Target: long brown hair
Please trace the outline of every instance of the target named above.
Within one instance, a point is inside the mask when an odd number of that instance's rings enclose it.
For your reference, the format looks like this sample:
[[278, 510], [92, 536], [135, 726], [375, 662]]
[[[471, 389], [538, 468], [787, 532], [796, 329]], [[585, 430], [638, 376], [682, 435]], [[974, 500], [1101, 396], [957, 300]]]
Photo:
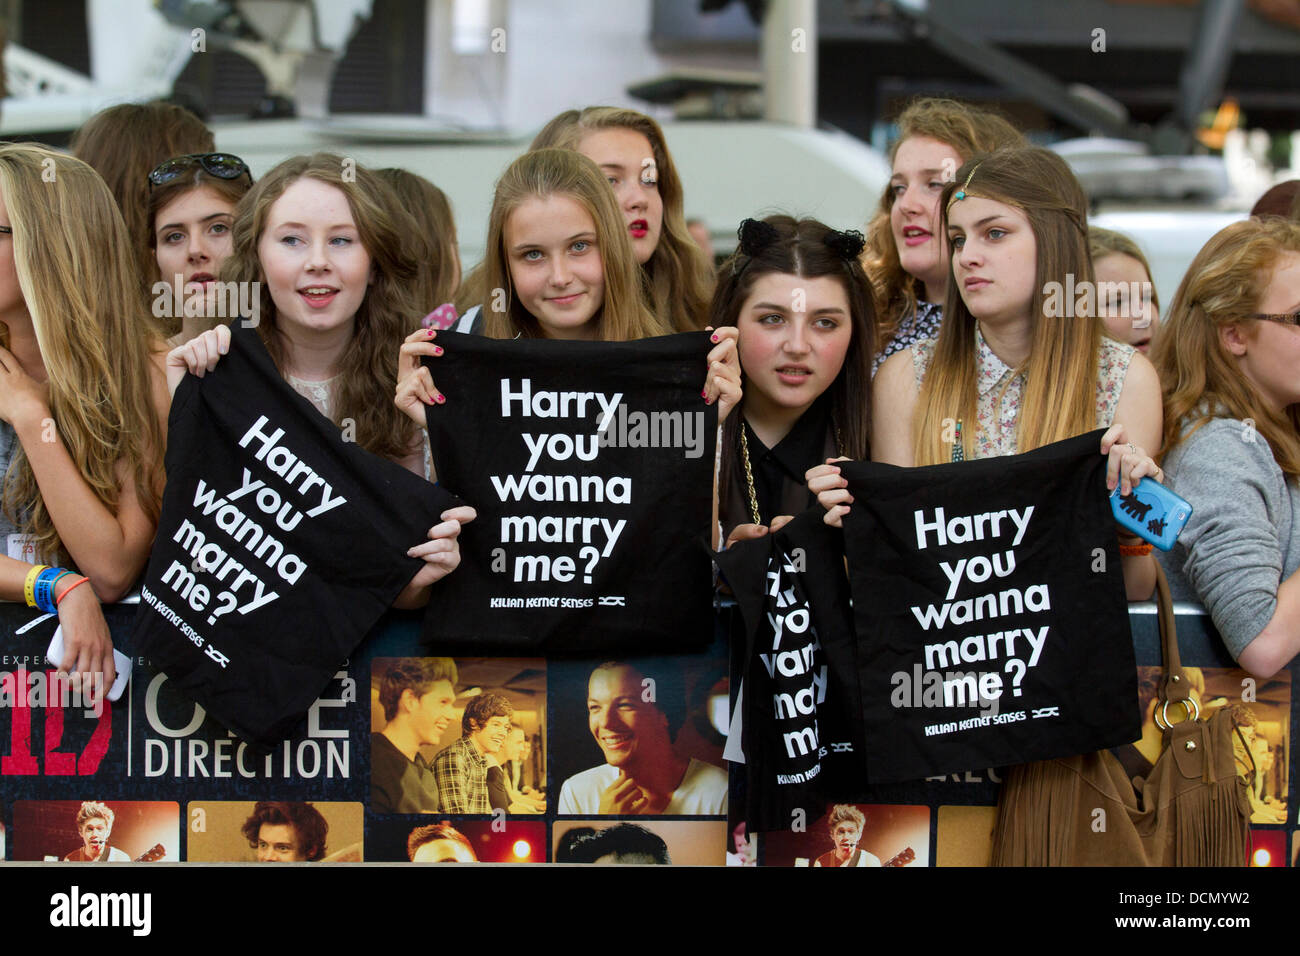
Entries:
[[[607, 341], [627, 341], [671, 332], [646, 308], [640, 292], [640, 271], [612, 190], [592, 161], [578, 152], [561, 149], [543, 149], [528, 152], [514, 161], [498, 181], [489, 222], [486, 253], [483, 265], [488, 301], [483, 302], [484, 333], [494, 338], [545, 337], [539, 324], [514, 295], [505, 240], [505, 226], [511, 214], [526, 200], [561, 195], [573, 199], [590, 215], [594, 224], [604, 277], [604, 301], [596, 317], [598, 338]], [[503, 304], [493, 300], [500, 296], [506, 298]]]
[[[942, 98], [919, 98], [910, 102], [896, 120], [898, 136], [890, 151], [891, 167], [900, 145], [911, 137], [925, 137], [947, 144], [965, 161], [976, 155], [1027, 145], [1024, 138], [1003, 116], [955, 100]], [[887, 343], [897, 330], [899, 321], [917, 308], [918, 281], [902, 268], [890, 218], [895, 198], [892, 182], [887, 184], [876, 212], [868, 226], [863, 261], [876, 293], [879, 343]]]
[[[155, 186], [150, 194], [147, 208], [151, 272], [147, 274], [152, 285], [154, 280], [160, 279], [170, 284], [173, 280], [173, 276], [162, 276], [157, 261], [157, 216], [173, 201], [194, 190], [205, 187], [210, 189], [221, 199], [230, 204], [233, 213], [241, 200], [251, 187], [249, 178], [242, 175], [234, 179], [225, 179], [212, 175], [196, 163], [193, 170], [178, 178], [161, 186]], [[183, 308], [178, 304], [171, 310], [173, 314], [170, 319], [163, 319], [168, 336], [181, 332]]]
[[[125, 226], [109, 188], [90, 166], [67, 155], [31, 145], [0, 145], [0, 187], [10, 219], [15, 270], [48, 378], [50, 410], [63, 445], [98, 501], [115, 514], [119, 507], [119, 465], [133, 478], [138, 503], [150, 518], [157, 521], [163, 480], [164, 433], [154, 401], [155, 368], [150, 355], [162, 345], [153, 337]], [[38, 556], [50, 562], [66, 554], [22, 446], [16, 442], [4, 486], [4, 510], [23, 532], [35, 536]]]
[[414, 246], [427, 244], [427, 252], [420, 252], [417, 258], [419, 269], [415, 297], [418, 307], [426, 313], [452, 300], [459, 282], [460, 271], [456, 229], [450, 204], [444, 192], [428, 180], [407, 170], [398, 168], [375, 169], [375, 174], [389, 187], [396, 201], [395, 216], [401, 213], [409, 214], [415, 228], [407, 241]]
[[[1018, 208], [1028, 219], [1036, 242], [1036, 267], [1031, 350], [1022, 368], [1026, 378], [1017, 421], [1017, 450], [1023, 452], [1091, 430], [1096, 424], [1096, 383], [1102, 324], [1098, 317], [1049, 306], [1051, 283], [1064, 283], [1067, 275], [1075, 275], [1075, 283], [1094, 281], [1087, 243], [1086, 195], [1066, 163], [1057, 154], [1039, 147], [1007, 149], [968, 161], [941, 194], [942, 228], [946, 236], [949, 200], [960, 184], [968, 196], [983, 197]], [[951, 421], [967, 422], [961, 438], [966, 459], [972, 458], [978, 398], [977, 386], [976, 321], [962, 298], [950, 262], [944, 318], [931, 363], [923, 382], [914, 419], [915, 464], [932, 464], [950, 460]]]
[[1300, 223], [1275, 217], [1253, 218], [1231, 224], [1214, 235], [1193, 259], [1174, 297], [1163, 328], [1150, 354], [1159, 375], [1164, 399], [1164, 456], [1207, 421], [1223, 416], [1254, 421], [1257, 433], [1267, 442], [1280, 469], [1293, 481], [1300, 479], [1300, 406], [1292, 405], [1280, 413], [1269, 407], [1242, 373], [1222, 343], [1219, 331], [1258, 311], [1258, 303], [1266, 291], [1269, 272], [1283, 253], [1300, 252]]
[[658, 177], [658, 190], [663, 204], [663, 223], [659, 242], [650, 258], [643, 266], [648, 282], [649, 305], [657, 318], [675, 331], [692, 331], [702, 329], [713, 285], [713, 274], [707, 259], [687, 230], [684, 212], [684, 190], [659, 124], [649, 116], [633, 110], [593, 105], [580, 110], [568, 110], [556, 116], [539, 132], [530, 146], [531, 150], [552, 147], [580, 150], [582, 141], [589, 133], [611, 129], [627, 129], [643, 134], [651, 146]]
[[160, 101], [144, 104], [120, 104], [95, 113], [74, 133], [70, 143], [71, 152], [98, 172], [116, 199], [129, 236], [139, 282], [145, 290], [151, 285], [157, 272], [149, 239], [154, 223], [148, 212], [149, 198], [148, 174], [166, 159], [189, 154], [209, 153], [215, 150], [213, 134], [200, 119], [184, 107]]
[[[796, 219], [787, 215], [773, 215], [762, 220], [776, 230], [776, 237], [751, 257], [739, 250], [722, 265], [710, 309], [709, 323], [714, 327], [736, 326], [743, 306], [759, 277], [772, 274], [787, 274], [806, 279], [832, 277], [842, 283], [850, 309], [851, 338], [842, 369], [827, 390], [832, 424], [842, 444], [839, 453], [857, 460], [869, 457], [871, 409], [870, 402], [871, 363], [876, 350], [874, 337], [875, 317], [870, 284], [857, 259], [843, 256], [826, 242], [835, 231], [815, 218]], [[719, 490], [724, 499], [719, 512], [726, 513], [725, 498], [731, 488], [743, 414], [731, 414], [723, 427], [723, 449]]]
[[330, 409], [336, 424], [350, 417], [356, 424], [356, 442], [372, 453], [395, 460], [409, 456], [418, 438], [414, 426], [395, 406], [392, 399], [400, 347], [406, 334], [417, 326], [421, 315], [409, 292], [417, 274], [417, 263], [403, 244], [404, 237], [387, 210], [386, 186], [368, 169], [338, 155], [321, 153], [287, 159], [264, 176], [245, 196], [237, 210], [232, 252], [222, 271], [222, 280], [259, 283], [260, 334], [278, 369], [284, 370], [284, 344], [277, 332], [277, 315], [257, 252], [272, 206], [298, 179], [313, 179], [334, 187], [345, 195], [362, 244], [371, 258], [374, 277], [355, 315], [353, 339], [335, 372], [341, 377]]

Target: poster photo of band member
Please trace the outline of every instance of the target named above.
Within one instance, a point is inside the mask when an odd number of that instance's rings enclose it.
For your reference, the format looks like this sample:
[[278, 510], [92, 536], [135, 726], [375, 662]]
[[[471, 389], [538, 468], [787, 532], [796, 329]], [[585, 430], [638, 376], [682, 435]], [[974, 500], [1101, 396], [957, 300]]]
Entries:
[[536, 815], [546, 812], [546, 663], [542, 659], [421, 657], [417, 658], [375, 658], [371, 674], [371, 712], [370, 811], [380, 814], [483, 814]]
[[367, 834], [367, 860], [371, 862], [458, 863], [544, 863], [546, 859], [547, 836], [545, 823], [539, 820], [462, 818], [452, 819], [436, 816], [416, 820], [391, 818], [372, 821]]
[[806, 829], [785, 830], [762, 834], [762, 865], [767, 866], [870, 867], [930, 866], [929, 808], [924, 806], [848, 804], [832, 804], [821, 818], [807, 821]]
[[180, 861], [179, 804], [171, 801], [73, 801], [19, 801], [14, 803], [13, 842], [14, 860], [89, 863]]
[[652, 819], [615, 822], [605, 819], [557, 821], [553, 827], [552, 861], [560, 864], [718, 866], [725, 864], [726, 826], [724, 821], [691, 821]]
[[360, 803], [344, 802], [239, 801], [213, 802], [190, 802], [186, 808], [188, 841], [186, 858], [192, 861], [261, 863], [363, 862], [363, 807]]
[[552, 762], [552, 779], [558, 787], [557, 813], [563, 816], [723, 816], [727, 811], [728, 777], [722, 753], [726, 723], [726, 664], [703, 654], [689, 657], [557, 662], [552, 664], [553, 728], [557, 743]]

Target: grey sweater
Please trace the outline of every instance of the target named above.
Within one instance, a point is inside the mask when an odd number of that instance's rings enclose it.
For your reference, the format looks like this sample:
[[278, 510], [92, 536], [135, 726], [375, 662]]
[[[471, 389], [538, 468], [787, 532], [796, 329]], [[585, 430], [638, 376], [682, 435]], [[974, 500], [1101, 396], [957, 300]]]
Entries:
[[1260, 633], [1275, 613], [1279, 583], [1300, 567], [1300, 488], [1286, 481], [1266, 441], [1242, 420], [1219, 418], [1206, 423], [1170, 454], [1164, 464], [1167, 486], [1192, 503], [1193, 513], [1171, 552], [1157, 554], [1168, 575], [1174, 600], [1202, 602], [1234, 658]]

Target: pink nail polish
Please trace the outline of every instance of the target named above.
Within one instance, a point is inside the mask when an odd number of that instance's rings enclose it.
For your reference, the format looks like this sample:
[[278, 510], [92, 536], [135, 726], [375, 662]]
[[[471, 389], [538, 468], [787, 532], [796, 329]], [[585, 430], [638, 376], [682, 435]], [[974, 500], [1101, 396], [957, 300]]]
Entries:
[[445, 404], [445, 396], [441, 394], [438, 394], [435, 399], [438, 404]]
[[711, 337], [711, 341], [714, 343], [718, 343], [720, 340], [718, 334], [714, 333]]
[[444, 349], [439, 346], [435, 346], [434, 353], [436, 356], [440, 356], [444, 353]]

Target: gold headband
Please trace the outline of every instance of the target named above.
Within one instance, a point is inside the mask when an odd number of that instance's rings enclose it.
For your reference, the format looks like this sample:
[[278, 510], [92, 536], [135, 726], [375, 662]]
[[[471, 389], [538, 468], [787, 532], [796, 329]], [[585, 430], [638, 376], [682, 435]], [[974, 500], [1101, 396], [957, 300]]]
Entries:
[[976, 164], [969, 174], [966, 181], [960, 189], [954, 192], [945, 210], [950, 210], [952, 204], [957, 201], [967, 198], [970, 184], [976, 172], [982, 164], [982, 162]]

